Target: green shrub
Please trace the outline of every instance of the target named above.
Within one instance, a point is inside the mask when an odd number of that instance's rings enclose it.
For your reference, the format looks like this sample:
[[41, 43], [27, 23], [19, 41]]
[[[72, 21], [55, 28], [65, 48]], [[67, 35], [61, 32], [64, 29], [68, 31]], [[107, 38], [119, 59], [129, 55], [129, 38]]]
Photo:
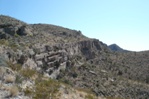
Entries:
[[32, 95], [33, 94], [33, 90], [28, 88], [26, 88], [24, 92], [25, 95], [28, 96]]
[[48, 79], [50, 80], [37, 81], [39, 80], [36, 81], [35, 86], [35, 93], [33, 98], [36, 99], [56, 99], [56, 97], [58, 94], [57, 95], [58, 91], [58, 90], [60, 86], [59, 82], [58, 82], [54, 80]]
[[20, 76], [22, 75], [18, 75], [17, 73], [15, 82], [19, 84], [20, 83], [22, 83], [23, 79], [24, 78]]
[[9, 44], [10, 43], [6, 40], [2, 39], [0, 39], [0, 45], [4, 45], [8, 46]]
[[37, 72], [38, 71], [34, 70], [27, 68], [26, 68], [22, 70], [21, 69], [20, 73], [23, 77], [28, 78], [30, 78], [37, 74]]
[[89, 94], [85, 96], [85, 99], [95, 99], [95, 97], [93, 95]]
[[22, 67], [21, 64], [14, 64], [11, 62], [7, 62], [8, 66], [14, 71], [18, 71], [21, 70]]
[[17, 51], [18, 48], [19, 50], [19, 45], [14, 42], [10, 42], [12, 43], [7, 46], [11, 47], [12, 50]]

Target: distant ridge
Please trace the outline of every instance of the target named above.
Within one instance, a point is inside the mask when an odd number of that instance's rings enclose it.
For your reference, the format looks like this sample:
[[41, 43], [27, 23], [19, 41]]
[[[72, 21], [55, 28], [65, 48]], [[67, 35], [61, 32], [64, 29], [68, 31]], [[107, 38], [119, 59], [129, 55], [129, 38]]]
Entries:
[[112, 51], [125, 52], [129, 52], [129, 51], [124, 49], [120, 47], [116, 44], [112, 44], [108, 46]]

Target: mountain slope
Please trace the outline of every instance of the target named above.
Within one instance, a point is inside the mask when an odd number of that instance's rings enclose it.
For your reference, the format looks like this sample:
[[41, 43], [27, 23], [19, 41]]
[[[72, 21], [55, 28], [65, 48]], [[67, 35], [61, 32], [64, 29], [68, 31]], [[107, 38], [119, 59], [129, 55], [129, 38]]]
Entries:
[[[107, 45], [96, 39], [91, 39], [83, 35], [81, 31], [73, 30], [66, 28], [58, 26], [46, 24], [29, 24], [10, 17], [4, 16], [0, 16], [0, 20], [6, 20], [4, 21], [0, 21], [0, 65], [3, 72], [0, 80], [4, 86], [8, 86], [7, 82], [2, 82], [12, 74], [13, 82], [9, 83], [13, 86], [16, 85], [22, 90], [19, 92], [25, 95], [19, 97], [33, 98], [37, 95], [39, 97], [44, 94], [37, 94], [45, 91], [50, 91], [53, 97], [56, 97], [62, 87], [62, 92], [67, 92], [67, 87], [66, 89], [61, 86], [71, 85], [72, 90], [81, 89], [85, 93], [89, 92], [93, 93], [87, 97], [98, 97], [96, 96], [107, 98], [105, 97], [134, 98], [144, 98], [149, 97], [149, 78], [148, 80], [149, 56], [148, 51], [144, 52], [127, 52], [111, 51]], [[55, 86], [55, 90], [56, 94], [51, 92], [50, 86]], [[2, 86], [0, 93], [2, 92], [5, 93], [6, 89], [5, 91]], [[117, 50], [124, 50], [116, 46]], [[45, 94], [49, 99], [49, 94]], [[19, 95], [14, 95], [17, 97]], [[9, 94], [5, 94], [6, 96]]]

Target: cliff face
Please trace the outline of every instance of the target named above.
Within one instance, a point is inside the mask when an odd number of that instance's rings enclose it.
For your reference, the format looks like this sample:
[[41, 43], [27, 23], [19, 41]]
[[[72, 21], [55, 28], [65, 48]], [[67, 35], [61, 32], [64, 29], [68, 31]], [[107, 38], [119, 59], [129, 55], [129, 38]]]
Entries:
[[65, 70], [67, 66], [68, 68], [70, 63], [71, 64], [72, 64], [71, 60], [76, 56], [80, 56], [83, 62], [87, 60], [93, 59], [98, 56], [99, 53], [106, 50], [108, 51], [108, 49], [106, 49], [106, 45], [105, 45], [97, 40], [93, 39], [95, 40], [86, 40], [72, 43], [62, 44], [49, 45], [41, 46], [30, 48], [22, 49], [24, 50], [19, 49], [11, 48], [4, 45], [1, 46], [1, 55], [4, 55], [6, 60], [6, 61], [10, 61], [14, 63], [18, 63], [25, 67], [25, 66], [36, 69], [41, 72], [46, 73], [49, 77], [53, 78], [57, 78], [58, 75], [60, 70], [63, 69]]
[[[149, 55], [148, 52], [138, 52], [140, 53], [133, 52], [129, 52], [125, 53], [111, 51], [107, 46], [107, 45], [96, 39], [91, 39], [86, 37], [79, 31], [52, 25], [44, 24], [27, 24], [10, 17], [4, 16], [0, 16], [0, 67], [3, 72], [3, 75], [0, 80], [6, 87], [8, 84], [4, 82], [8, 75], [12, 75], [13, 80], [10, 84], [13, 86], [17, 84], [23, 90], [22, 93], [26, 93], [25, 96], [19, 96], [27, 99], [37, 95], [38, 91], [36, 89], [41, 88], [40, 93], [44, 92], [44, 87], [42, 90], [43, 83], [49, 87], [47, 83], [54, 83], [50, 81], [46, 82], [48, 78], [56, 79], [56, 85], [51, 85], [60, 88], [55, 90], [60, 90], [63, 84], [57, 85], [57, 81], [63, 82], [68, 84], [76, 88], [86, 89], [92, 91], [96, 96], [109, 97], [134, 98], [135, 97], [140, 98], [149, 97], [148, 78], [148, 66], [149, 62], [148, 59]], [[38, 85], [37, 82], [42, 82]], [[47, 89], [50, 91], [52, 89]], [[4, 89], [0, 89], [4, 91]], [[7, 92], [2, 94], [6, 94]]]

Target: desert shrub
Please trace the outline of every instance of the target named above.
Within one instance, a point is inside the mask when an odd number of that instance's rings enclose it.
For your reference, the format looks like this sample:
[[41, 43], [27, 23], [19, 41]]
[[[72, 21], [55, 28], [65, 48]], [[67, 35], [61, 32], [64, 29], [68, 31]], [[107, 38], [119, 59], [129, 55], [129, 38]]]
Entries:
[[7, 62], [8, 66], [14, 71], [18, 71], [21, 70], [22, 67], [21, 64], [14, 64], [11, 62]]
[[58, 82], [54, 80], [48, 79], [50, 80], [45, 80], [38, 82], [40, 81], [36, 81], [35, 86], [35, 88], [34, 99], [56, 99], [56, 98], [58, 91], [58, 90], [60, 86], [59, 82]]
[[75, 88], [79, 91], [80, 91], [90, 94], [94, 94], [91, 89], [78, 88]]
[[32, 69], [26, 68], [22, 70], [21, 69], [20, 73], [23, 77], [28, 78], [30, 78], [37, 74], [37, 71]]
[[22, 75], [16, 75], [16, 78], [15, 83], [19, 83], [17, 84], [22, 83], [23, 79], [24, 78], [20, 76]]
[[33, 90], [28, 88], [27, 87], [24, 91], [24, 94], [28, 96], [32, 95], [33, 94]]
[[11, 47], [12, 50], [17, 51], [18, 48], [19, 50], [19, 45], [14, 42], [12, 42], [7, 46]]
[[16, 32], [14, 36], [16, 37], [20, 37]]
[[58, 80], [60, 81], [60, 82], [68, 85], [73, 86], [73, 85], [72, 81], [69, 80], [65, 78], [62, 78]]
[[0, 45], [4, 45], [8, 46], [9, 44], [9, 42], [8, 41], [4, 39], [0, 39]]
[[95, 99], [95, 97], [93, 95], [89, 94], [88, 93], [85, 97], [85, 99]]

